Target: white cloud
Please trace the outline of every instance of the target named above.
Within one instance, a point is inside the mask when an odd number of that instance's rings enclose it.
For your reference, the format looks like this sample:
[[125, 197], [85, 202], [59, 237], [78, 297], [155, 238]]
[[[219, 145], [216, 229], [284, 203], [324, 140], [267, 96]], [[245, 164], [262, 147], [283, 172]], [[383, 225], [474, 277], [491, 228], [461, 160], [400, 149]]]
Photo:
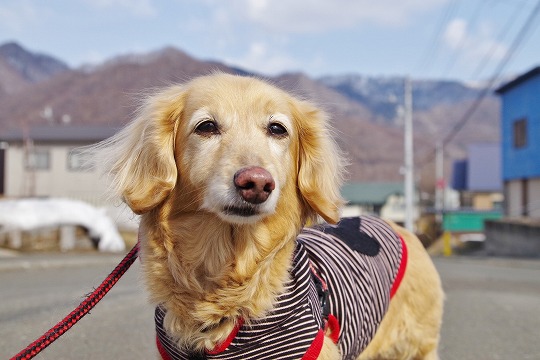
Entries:
[[15, 1], [1, 4], [0, 7], [0, 28], [5, 28], [11, 31], [18, 32], [27, 29], [31, 25], [39, 20], [47, 12], [40, 11], [37, 6], [28, 1]]
[[226, 62], [246, 68], [253, 71], [270, 75], [275, 75], [287, 69], [291, 70], [299, 68], [299, 63], [294, 59], [286, 55], [282, 52], [275, 52], [271, 51], [266, 43], [262, 42], [252, 42], [250, 45], [246, 53], [240, 57], [234, 58], [227, 58]]
[[118, 8], [121, 9], [126, 10], [137, 16], [144, 17], [153, 17], [157, 15], [157, 10], [154, 6], [151, 0], [86, 0], [87, 3], [92, 6], [97, 8], [104, 9]]
[[444, 44], [451, 50], [460, 53], [461, 62], [466, 63], [474, 62], [475, 64], [481, 59], [489, 53], [492, 60], [499, 60], [505, 55], [508, 49], [506, 45], [495, 40], [494, 28], [487, 22], [480, 23], [475, 29], [470, 29], [466, 21], [462, 19], [457, 18], [450, 21], [447, 26], [443, 35]]
[[273, 31], [284, 32], [309, 33], [348, 28], [364, 24], [374, 24], [386, 26], [399, 26], [410, 22], [418, 12], [426, 11], [447, 1], [448, 0], [412, 0], [406, 1], [384, 0], [375, 1], [369, 0], [342, 0], [326, 1], [300, 0], [291, 1], [279, 0], [272, 1], [266, 0], [231, 0], [232, 5], [230, 9], [251, 21]]
[[453, 50], [458, 49], [462, 45], [465, 40], [467, 33], [467, 22], [463, 19], [457, 18], [449, 22], [443, 35], [444, 40], [447, 45]]
[[408, 0], [404, 1], [386, 0], [343, 0], [323, 1], [301, 0], [207, 0], [198, 0], [198, 4], [203, 4], [206, 14], [202, 20], [199, 13], [184, 20], [184, 29], [193, 31], [197, 28], [211, 38], [215, 39], [212, 45], [214, 53], [219, 52], [226, 61], [252, 70], [269, 74], [292, 70], [313, 71], [328, 66], [328, 55], [323, 53], [313, 54], [304, 59], [306, 52], [295, 48], [298, 58], [291, 54], [291, 42], [298, 41], [296, 35], [315, 34], [322, 34], [337, 30], [355, 29], [363, 27], [375, 31], [382, 26], [394, 28], [412, 24], [420, 16], [450, 0]]

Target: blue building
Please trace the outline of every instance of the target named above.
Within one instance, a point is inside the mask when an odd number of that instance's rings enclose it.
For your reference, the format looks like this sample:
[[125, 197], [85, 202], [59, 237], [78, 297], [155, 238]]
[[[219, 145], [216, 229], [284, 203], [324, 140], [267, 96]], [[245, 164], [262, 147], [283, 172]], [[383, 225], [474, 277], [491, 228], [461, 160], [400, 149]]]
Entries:
[[501, 148], [499, 143], [476, 143], [468, 145], [467, 158], [455, 162], [453, 169], [452, 188], [460, 192], [461, 206], [475, 210], [487, 210], [500, 209], [502, 198], [503, 187], [501, 175]]
[[505, 209], [506, 215], [510, 217], [527, 217], [540, 218], [540, 65], [495, 90], [502, 98], [501, 134], [502, 138], [502, 176], [506, 201]]

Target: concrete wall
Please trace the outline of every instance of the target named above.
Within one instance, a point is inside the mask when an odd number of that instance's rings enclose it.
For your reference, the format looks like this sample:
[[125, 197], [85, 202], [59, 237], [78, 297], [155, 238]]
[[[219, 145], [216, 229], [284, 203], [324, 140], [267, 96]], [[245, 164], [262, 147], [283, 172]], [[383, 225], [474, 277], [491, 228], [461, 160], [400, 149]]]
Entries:
[[529, 190], [528, 188], [529, 196], [529, 216], [535, 218], [540, 218], [540, 178], [538, 178], [529, 180]]
[[506, 216], [511, 217], [518, 217], [522, 215], [522, 200], [521, 182], [516, 180], [505, 182], [505, 208]]
[[502, 256], [529, 257], [540, 258], [540, 221], [536, 223], [530, 223], [508, 220], [500, 220], [498, 221], [486, 221], [485, 226], [485, 233], [486, 237], [485, 244], [485, 248], [489, 255]]
[[527, 199], [522, 199], [523, 191], [523, 184], [522, 180], [513, 180], [505, 182], [506, 208], [506, 216], [513, 218], [523, 216], [523, 204], [527, 205], [528, 216], [532, 218], [540, 218], [540, 178], [532, 178], [527, 180]]

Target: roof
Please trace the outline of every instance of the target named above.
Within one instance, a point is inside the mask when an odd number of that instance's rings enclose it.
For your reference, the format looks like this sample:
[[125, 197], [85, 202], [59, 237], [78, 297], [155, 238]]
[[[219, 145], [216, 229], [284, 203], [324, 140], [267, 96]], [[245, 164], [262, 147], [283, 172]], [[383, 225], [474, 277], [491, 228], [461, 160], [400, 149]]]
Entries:
[[107, 126], [85, 125], [50, 125], [48, 126], [35, 126], [31, 127], [26, 131], [21, 128], [16, 129], [12, 129], [0, 135], [0, 141], [13, 142], [22, 142], [26, 137], [34, 141], [47, 142], [94, 142], [101, 141], [114, 135], [119, 129], [115, 127]]
[[361, 204], [380, 205], [384, 204], [389, 196], [395, 194], [404, 194], [404, 186], [402, 182], [361, 182], [357, 183], [350, 183], [346, 184], [342, 187], [341, 194], [350, 204]]
[[540, 66], [538, 66], [519, 76], [513, 80], [503, 85], [497, 89], [494, 91], [499, 94], [503, 94], [519, 85], [540, 74]]

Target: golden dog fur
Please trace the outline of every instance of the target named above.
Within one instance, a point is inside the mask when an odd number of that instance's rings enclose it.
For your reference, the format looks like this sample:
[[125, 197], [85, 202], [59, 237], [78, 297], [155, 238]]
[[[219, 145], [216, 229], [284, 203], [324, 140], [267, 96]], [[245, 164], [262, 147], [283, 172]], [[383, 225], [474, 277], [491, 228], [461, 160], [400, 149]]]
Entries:
[[[296, 236], [307, 221], [315, 221], [319, 216], [331, 223], [337, 222], [343, 201], [340, 194], [343, 165], [342, 157], [332, 138], [325, 114], [309, 103], [298, 99], [260, 80], [218, 73], [196, 79], [183, 85], [169, 87], [148, 97], [135, 120], [116, 136], [97, 147], [100, 160], [110, 174], [114, 189], [141, 219], [141, 260], [147, 287], [153, 304], [163, 304], [167, 310], [164, 326], [180, 343], [199, 349], [212, 349], [226, 339], [240, 316], [247, 321], [263, 317], [269, 312], [288, 278]], [[442, 292], [439, 279], [434, 267], [418, 240], [413, 235], [395, 227], [405, 237], [409, 250], [409, 263], [406, 274], [375, 337], [359, 359], [435, 359], [442, 313]], [[238, 202], [232, 179], [237, 170], [250, 166], [265, 168], [275, 181], [275, 189], [264, 203], [254, 206], [257, 212], [252, 216], [240, 216], [223, 210], [232, 203]], [[337, 346], [326, 340], [319, 359], [340, 359]], [[273, 132], [273, 125], [286, 132]]]

